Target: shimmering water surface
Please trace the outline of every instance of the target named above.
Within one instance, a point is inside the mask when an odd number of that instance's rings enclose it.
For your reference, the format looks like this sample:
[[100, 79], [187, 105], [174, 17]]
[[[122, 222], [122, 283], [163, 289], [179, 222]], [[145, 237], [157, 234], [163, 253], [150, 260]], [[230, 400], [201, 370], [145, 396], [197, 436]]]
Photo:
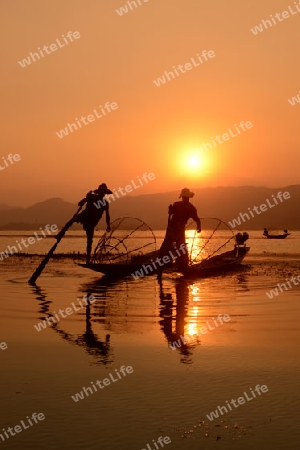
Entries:
[[[161, 283], [153, 276], [134, 281], [132, 277], [112, 282], [93, 272], [82, 268], [69, 259], [51, 260], [34, 288], [26, 283], [40, 261], [35, 257], [11, 257], [1, 262], [0, 342], [6, 342], [8, 349], [0, 350], [1, 376], [1, 429], [15, 426], [35, 412], [45, 414], [44, 420], [1, 442], [2, 448], [21, 449], [149, 449], [147, 443], [155, 450], [153, 440], [169, 435], [171, 443], [163, 447], [176, 450], [220, 447], [224, 449], [298, 449], [300, 441], [299, 423], [299, 302], [300, 284], [271, 299], [265, 294], [277, 284], [300, 274], [300, 232], [294, 232], [286, 241], [269, 241], [261, 239], [261, 233], [252, 232], [249, 241], [251, 249], [244, 265], [249, 264], [244, 270], [221, 277], [189, 281], [176, 274], [165, 274]], [[267, 392], [212, 421], [205, 416], [217, 408], [253, 389], [258, 385], [267, 385]], [[116, 373], [123, 366], [132, 366], [134, 371], [76, 402], [71, 398], [83, 389]], [[85, 251], [84, 234], [72, 231], [61, 243], [58, 252]], [[71, 314], [38, 332], [33, 325], [69, 307], [73, 308]], [[0, 239], [1, 248], [12, 245], [18, 234], [30, 235], [30, 232], [2, 232]], [[44, 239], [25, 251], [36, 253], [47, 252], [53, 243], [52, 239]], [[90, 307], [80, 307], [78, 299], [91, 294], [96, 298]], [[181, 337], [190, 336], [182, 346], [173, 350], [168, 346]], [[231, 320], [216, 327], [217, 316], [228, 314]], [[209, 323], [211, 328], [204, 335], [200, 330]]]

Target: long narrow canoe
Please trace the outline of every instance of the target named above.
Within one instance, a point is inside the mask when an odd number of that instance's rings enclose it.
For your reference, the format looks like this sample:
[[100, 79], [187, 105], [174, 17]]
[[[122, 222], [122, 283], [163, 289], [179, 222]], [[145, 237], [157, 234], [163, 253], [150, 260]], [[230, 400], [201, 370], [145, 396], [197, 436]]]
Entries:
[[[242, 261], [250, 249], [249, 247], [238, 247], [233, 250], [212, 257], [198, 264], [194, 264], [188, 267], [184, 272], [184, 276], [201, 277], [205, 277], [217, 274], [226, 270], [231, 270], [236, 266], [240, 265]], [[145, 262], [132, 262], [131, 260], [115, 263], [92, 263], [88, 265], [84, 264], [78, 264], [81, 266], [106, 275], [112, 277], [123, 277], [140, 272], [141, 276], [157, 274], [157, 271], [149, 257], [148, 262], [145, 258]], [[165, 266], [167, 271], [178, 271], [177, 264]], [[148, 268], [146, 273], [145, 266], [149, 267]], [[153, 254], [151, 254], [152, 258], [151, 259], [153, 262]]]

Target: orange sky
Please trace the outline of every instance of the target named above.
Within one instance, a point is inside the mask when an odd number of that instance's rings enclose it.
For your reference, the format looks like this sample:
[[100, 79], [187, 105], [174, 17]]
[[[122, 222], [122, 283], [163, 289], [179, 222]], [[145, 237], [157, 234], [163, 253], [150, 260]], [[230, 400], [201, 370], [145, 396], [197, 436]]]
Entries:
[[[249, 29], [267, 19], [294, 6], [293, 0], [240, 1], [182, 0], [150, 0], [120, 17], [115, 10], [126, 4], [125, 0], [87, 0], [83, 2], [67, 0], [2, 0], [0, 7], [2, 20], [1, 31], [3, 44], [1, 51], [1, 139], [0, 166], [9, 153], [20, 155], [21, 160], [0, 170], [1, 203], [24, 206], [52, 197], [60, 197], [70, 201], [77, 201], [104, 181], [112, 188], [122, 187], [145, 172], [153, 172], [157, 178], [135, 194], [168, 191], [188, 186], [192, 189], [203, 186], [236, 185], [243, 184], [275, 186], [299, 183], [300, 104], [290, 105], [287, 100], [298, 94], [300, 89], [300, 59], [299, 54], [300, 12], [255, 36]], [[185, 161], [190, 152], [217, 135], [221, 135], [241, 121], [252, 121], [252, 128], [206, 152], [206, 164], [195, 173], [187, 173]], [[91, 114], [107, 102], [116, 102], [119, 108], [61, 139], [55, 133], [79, 117]], [[174, 66], [186, 64], [203, 51], [215, 51], [215, 57], [158, 87], [152, 82]], [[23, 68], [17, 63], [32, 53], [61, 39], [69, 31], [80, 33], [81, 37]]]

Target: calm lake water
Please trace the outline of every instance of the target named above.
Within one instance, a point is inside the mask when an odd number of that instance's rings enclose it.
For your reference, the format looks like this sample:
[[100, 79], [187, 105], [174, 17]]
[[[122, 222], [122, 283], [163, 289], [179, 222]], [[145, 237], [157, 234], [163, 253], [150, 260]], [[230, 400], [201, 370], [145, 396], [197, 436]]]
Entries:
[[[300, 441], [299, 414], [299, 284], [271, 299], [265, 294], [277, 284], [300, 274], [300, 232], [294, 232], [286, 241], [269, 241], [261, 238], [261, 232], [250, 232], [250, 253], [244, 262], [245, 270], [223, 276], [193, 281], [186, 280], [178, 274], [165, 274], [160, 285], [155, 276], [135, 280], [131, 276], [112, 283], [96, 273], [83, 268], [70, 259], [51, 260], [35, 286], [28, 285], [27, 281], [41, 260], [36, 257], [10, 257], [0, 262], [0, 321], [1, 327], [0, 342], [7, 343], [7, 349], [0, 351], [1, 375], [1, 407], [0, 430], [12, 429], [34, 413], [44, 413], [45, 419], [12, 436], [7, 432], [0, 441], [4, 449], [102, 449], [109, 450], [156, 449], [152, 440], [168, 436], [172, 441], [163, 448], [177, 450], [206, 448], [241, 449], [298, 449]], [[258, 385], [267, 385], [268, 391], [210, 421], [207, 415], [232, 400], [243, 396]], [[85, 252], [84, 233], [71, 231], [58, 247], [58, 253]], [[30, 232], [1, 232], [0, 245], [3, 250], [22, 235], [31, 236]], [[44, 329], [37, 331], [34, 325], [69, 308], [72, 312]], [[33, 253], [46, 253], [54, 242], [51, 238], [37, 242], [25, 251]], [[89, 392], [76, 402], [73, 398], [94, 382], [94, 393]], [[113, 377], [117, 380], [96, 391], [96, 382]], [[228, 314], [231, 320], [216, 327], [213, 322], [220, 315]], [[172, 351], [169, 345], [181, 337], [186, 336], [186, 343]], [[79, 305], [85, 295], [93, 295], [95, 299], [89, 307]], [[131, 366], [133, 371], [125, 376], [119, 371], [122, 366]], [[160, 239], [164, 232], [155, 232]], [[203, 335], [203, 325], [208, 330]]]

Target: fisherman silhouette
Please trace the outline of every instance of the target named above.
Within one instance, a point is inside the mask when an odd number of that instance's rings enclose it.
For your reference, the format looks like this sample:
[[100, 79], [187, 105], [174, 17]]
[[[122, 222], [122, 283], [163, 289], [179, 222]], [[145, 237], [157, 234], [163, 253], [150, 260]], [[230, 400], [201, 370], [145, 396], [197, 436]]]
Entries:
[[82, 223], [84, 229], [86, 233], [87, 239], [87, 247], [86, 264], [89, 265], [90, 261], [94, 232], [95, 228], [102, 217], [105, 210], [106, 216], [106, 223], [107, 227], [105, 231], [110, 232], [110, 225], [109, 204], [104, 198], [105, 195], [112, 194], [112, 191], [108, 189], [106, 184], [103, 183], [99, 185], [98, 189], [89, 192], [84, 199], [83, 199], [77, 204], [82, 207], [86, 202], [86, 206], [83, 212], [79, 213], [76, 218], [74, 222]]
[[185, 227], [189, 219], [191, 218], [197, 223], [197, 232], [201, 233], [201, 222], [199, 216], [198, 218], [197, 209], [188, 201], [195, 195], [187, 188], [183, 188], [179, 197], [183, 201], [176, 201], [173, 205], [169, 205], [169, 215], [168, 224], [165, 237], [159, 252], [160, 257], [170, 255], [172, 251], [176, 248], [180, 251], [180, 255], [178, 259], [178, 266], [179, 270], [184, 271], [188, 265], [188, 253], [185, 238]]
[[264, 228], [263, 232], [264, 230], [263, 234], [264, 236], [268, 236], [269, 234], [267, 228]]

